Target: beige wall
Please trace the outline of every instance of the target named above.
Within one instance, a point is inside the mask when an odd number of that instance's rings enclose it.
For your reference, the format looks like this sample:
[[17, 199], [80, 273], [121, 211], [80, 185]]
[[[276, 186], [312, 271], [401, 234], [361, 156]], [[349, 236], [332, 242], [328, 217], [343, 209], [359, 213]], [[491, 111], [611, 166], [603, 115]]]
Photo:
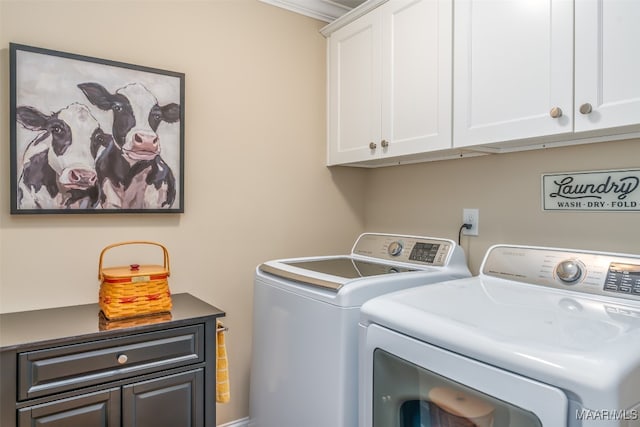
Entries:
[[559, 212], [543, 211], [541, 205], [541, 174], [546, 173], [633, 168], [640, 167], [640, 140], [621, 141], [479, 157], [371, 170], [367, 180], [366, 215], [366, 229], [385, 231], [402, 232], [451, 238], [457, 241], [463, 208], [479, 208], [479, 237], [463, 236], [462, 241], [472, 272], [476, 274], [488, 247], [493, 244], [507, 243], [640, 253], [640, 212]]
[[[94, 302], [97, 295], [96, 267], [100, 249], [111, 242], [132, 239], [158, 240], [170, 247], [173, 292], [190, 292], [227, 311], [228, 340], [231, 363], [232, 402], [219, 407], [219, 424], [248, 416], [248, 383], [251, 342], [252, 282], [254, 266], [265, 259], [347, 251], [360, 231], [384, 231], [457, 238], [463, 208], [480, 208], [480, 236], [462, 238], [474, 274], [490, 244], [505, 242], [638, 252], [638, 213], [542, 212], [540, 204], [540, 174], [547, 172], [639, 167], [640, 144], [638, 140], [366, 170], [325, 166], [325, 41], [318, 32], [323, 23], [252, 0], [154, 1], [0, 1], [0, 7], [0, 169], [3, 173], [0, 189], [0, 312]], [[8, 101], [8, 45], [9, 41], [186, 73], [186, 212], [181, 215], [137, 215], [9, 216]]]
[[[98, 289], [96, 274], [99, 251], [107, 244], [128, 239], [149, 239], [166, 243], [171, 255], [172, 292], [190, 292], [227, 312], [232, 402], [217, 407], [219, 424], [248, 416], [248, 382], [251, 342], [253, 268], [261, 261], [281, 257], [349, 251], [354, 238], [363, 230], [364, 171], [349, 169], [327, 170], [325, 163], [325, 40], [318, 32], [323, 23], [252, 0], [161, 1], [1, 1], [0, 6], [0, 183], [0, 312], [96, 302]], [[185, 213], [181, 215], [9, 215], [8, 42], [24, 44], [186, 73]]]

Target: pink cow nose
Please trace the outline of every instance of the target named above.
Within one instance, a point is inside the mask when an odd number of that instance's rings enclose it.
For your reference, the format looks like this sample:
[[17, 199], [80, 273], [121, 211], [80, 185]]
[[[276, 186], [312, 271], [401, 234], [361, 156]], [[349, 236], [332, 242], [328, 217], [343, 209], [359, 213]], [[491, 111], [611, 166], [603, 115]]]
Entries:
[[70, 183], [76, 186], [87, 187], [94, 186], [97, 180], [97, 176], [96, 172], [91, 170], [79, 168], [76, 168], [69, 171], [69, 177]]
[[158, 141], [158, 137], [156, 134], [137, 132], [134, 136], [134, 143], [137, 145], [142, 146], [155, 147]]

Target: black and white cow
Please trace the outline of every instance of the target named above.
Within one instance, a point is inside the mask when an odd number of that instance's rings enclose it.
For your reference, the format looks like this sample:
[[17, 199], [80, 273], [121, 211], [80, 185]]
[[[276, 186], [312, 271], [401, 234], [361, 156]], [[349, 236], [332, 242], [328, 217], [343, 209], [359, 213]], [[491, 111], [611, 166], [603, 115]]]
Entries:
[[17, 204], [19, 209], [36, 209], [95, 208], [98, 200], [97, 176], [94, 159], [100, 148], [108, 145], [111, 140], [111, 136], [103, 132], [98, 122], [85, 105], [74, 103], [55, 113], [48, 115], [31, 106], [21, 106], [15, 109], [17, 122], [27, 129], [40, 132], [29, 144], [24, 152], [20, 177], [17, 192]]
[[175, 103], [160, 106], [155, 96], [140, 83], [132, 83], [111, 93], [100, 84], [89, 82], [78, 85], [90, 102], [102, 110], [113, 112], [113, 142], [98, 156], [96, 163], [102, 208], [126, 208], [130, 209], [151, 208], [169, 208], [173, 205], [176, 195], [176, 185], [175, 178], [171, 169], [161, 156], [160, 138], [156, 132], [161, 122], [174, 123], [180, 121], [180, 105]]

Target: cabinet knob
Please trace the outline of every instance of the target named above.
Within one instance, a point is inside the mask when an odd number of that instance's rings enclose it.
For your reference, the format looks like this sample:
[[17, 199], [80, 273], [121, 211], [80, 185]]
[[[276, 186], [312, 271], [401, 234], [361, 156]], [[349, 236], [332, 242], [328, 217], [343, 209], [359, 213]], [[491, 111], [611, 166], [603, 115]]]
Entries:
[[562, 111], [560, 107], [553, 107], [550, 111], [550, 116], [553, 118], [558, 118], [562, 116]]
[[383, 140], [381, 141], [381, 145], [383, 148], [387, 148], [389, 146], [389, 142], [387, 140]]
[[589, 103], [585, 103], [581, 105], [579, 109], [580, 113], [584, 115], [589, 114], [592, 112], [592, 105]]
[[377, 148], [377, 144], [373, 142], [370, 142], [369, 147], [371, 150], [375, 150]]
[[128, 356], [125, 354], [120, 354], [119, 356], [118, 354], [117, 360], [118, 364], [123, 365], [121, 364], [125, 364], [128, 360]]

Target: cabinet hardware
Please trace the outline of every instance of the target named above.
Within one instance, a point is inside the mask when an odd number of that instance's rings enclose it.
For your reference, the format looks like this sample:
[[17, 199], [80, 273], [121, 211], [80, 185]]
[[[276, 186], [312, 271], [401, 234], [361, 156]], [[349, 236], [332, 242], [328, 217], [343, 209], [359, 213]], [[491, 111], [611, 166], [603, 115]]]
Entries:
[[377, 144], [373, 142], [370, 142], [369, 147], [371, 150], [375, 150], [377, 148]]
[[553, 118], [558, 118], [562, 116], [562, 111], [560, 107], [553, 107], [550, 111], [550, 116]]
[[383, 140], [381, 141], [381, 145], [383, 148], [387, 148], [389, 146], [389, 142], [387, 140]]
[[592, 112], [592, 105], [589, 103], [585, 103], [581, 105], [579, 109], [580, 113], [584, 115], [589, 114]]
[[118, 364], [125, 364], [128, 360], [128, 356], [125, 354], [120, 354], [119, 356], [118, 354], [117, 360]]

